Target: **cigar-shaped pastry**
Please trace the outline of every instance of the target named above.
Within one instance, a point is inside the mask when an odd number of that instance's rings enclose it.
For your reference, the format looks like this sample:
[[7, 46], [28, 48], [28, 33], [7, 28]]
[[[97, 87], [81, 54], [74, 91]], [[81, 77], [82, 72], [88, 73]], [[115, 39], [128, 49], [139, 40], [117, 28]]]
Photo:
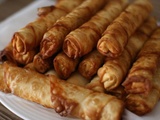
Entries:
[[143, 56], [142, 56], [135, 61], [137, 62], [135, 62], [130, 70], [130, 71], [126, 79], [123, 84], [123, 85], [125, 88], [125, 89], [128, 93], [132, 93], [147, 94], [152, 90], [152, 86], [153, 78], [154, 75], [156, 70], [157, 70], [157, 66], [159, 61], [159, 55], [153, 54], [147, 54]]
[[144, 115], [152, 111], [156, 105], [159, 101], [160, 97], [160, 78], [159, 80], [160, 76], [160, 65], [159, 65], [157, 70], [155, 74], [154, 73], [153, 81], [153, 85], [152, 89], [149, 93], [148, 95], [140, 94], [134, 94], [130, 93], [126, 98], [125, 104], [126, 102], [126, 108], [133, 112], [134, 113], [141, 116], [142, 115]]
[[69, 116], [69, 115], [77, 117], [82, 119], [89, 120], [120, 120], [124, 109], [124, 105], [122, 101], [113, 96], [105, 94], [106, 93], [95, 92], [91, 90], [87, 89], [83, 87], [77, 86], [73, 84], [68, 83], [62, 80], [60, 80], [56, 77], [54, 76], [50, 76], [51, 84], [51, 98], [53, 106], [56, 112], [63, 116]]
[[13, 94], [24, 99], [40, 104], [46, 107], [52, 108], [58, 113], [63, 116], [73, 116], [84, 119], [88, 119], [97, 120], [97, 119], [104, 120], [120, 120], [124, 110], [124, 103], [120, 100], [113, 96], [98, 92], [94, 92], [91, 90], [72, 84], [60, 79], [53, 75], [46, 75], [38, 73], [38, 72], [27, 69], [21, 68], [5, 62], [4, 69], [5, 80], [7, 85]]
[[[149, 16], [151, 11], [152, 11], [152, 5], [150, 1], [148, 0], [136, 0], [128, 6], [114, 21], [110, 24], [104, 32], [102, 36], [98, 42], [97, 47], [98, 51], [104, 55], [107, 56], [112, 57], [116, 57], [122, 54], [122, 52], [127, 44], [128, 41], [130, 37], [136, 30], [144, 21]], [[141, 12], [141, 14], [138, 13]]]
[[129, 93], [150, 94], [149, 93], [151, 92], [153, 85], [154, 76], [156, 71], [157, 71], [159, 62], [160, 48], [160, 26], [153, 34], [153, 39], [152, 37], [146, 42], [138, 55], [138, 57], [136, 61], [135, 61], [126, 78], [122, 85], [124, 86], [126, 91]]
[[4, 77], [6, 84], [8, 87], [11, 93], [17, 96], [30, 101], [35, 102], [42, 105], [46, 107], [52, 108], [51, 96], [50, 89], [50, 82], [47, 76], [43, 74], [41, 74], [33, 70], [22, 68], [16, 66], [11, 63], [5, 62], [3, 65], [4, 73]]
[[47, 71], [53, 67], [52, 60], [53, 62], [53, 57], [47, 58], [48, 59], [43, 59], [41, 54], [39, 53], [35, 55], [33, 61], [34, 67], [38, 72], [43, 73], [47, 72]]
[[101, 36], [104, 31], [111, 22], [121, 13], [128, 3], [127, 0], [110, 0], [102, 10], [100, 11], [95, 15], [87, 22], [75, 30], [69, 33], [66, 37], [63, 45], [63, 49], [66, 54], [70, 57], [74, 58], [78, 58], [83, 56], [89, 53], [95, 46], [96, 48], [97, 43]]
[[100, 68], [104, 61], [105, 57], [96, 50], [93, 51], [85, 56], [79, 64], [78, 66], [78, 70], [81, 75], [88, 79], [90, 79], [96, 74], [98, 69]]
[[140, 50], [145, 42], [149, 39], [149, 35], [151, 35], [153, 31], [157, 28], [156, 20], [155, 19], [151, 17], [152, 18], [148, 18], [138, 30], [132, 35], [128, 41], [128, 42], [123, 52], [120, 57], [114, 58], [108, 58], [104, 64], [100, 69], [99, 67], [98, 74], [99, 78], [100, 76], [100, 81], [103, 83], [106, 90], [110, 90], [114, 89], [120, 85], [123, 81], [127, 74], [130, 67], [133, 62], [133, 61]]
[[16, 51], [13, 47], [13, 50], [12, 50], [14, 58], [18, 64], [23, 65], [25, 65], [33, 61], [34, 56], [36, 55], [37, 51], [36, 49], [34, 50], [29, 51], [24, 54], [21, 54], [17, 52]]
[[71, 74], [75, 71], [77, 66], [79, 62], [79, 59], [73, 59], [68, 57], [64, 52], [59, 52], [61, 53], [57, 54], [53, 61], [53, 65], [56, 72], [59, 76], [60, 78], [65, 79], [69, 78]]
[[[71, 1], [66, 0], [62, 0], [60, 1], [59, 1], [53, 10], [45, 16], [37, 18], [35, 21], [29, 23], [24, 27], [18, 30], [13, 36], [12, 41], [12, 45], [16, 52], [20, 53], [21, 54], [25, 54], [29, 51], [30, 51], [38, 46], [39, 46], [40, 43], [42, 39], [44, 33], [54, 24], [56, 20], [65, 15], [72, 10], [81, 3], [84, 1], [82, 0], [69, 0]], [[68, 4], [65, 3], [67, 2]], [[68, 6], [70, 7], [67, 7]]]
[[88, 0], [86, 1], [85, 1], [71, 12], [65, 16], [60, 18], [49, 31], [44, 34], [40, 47], [40, 51], [43, 56], [42, 56], [44, 59], [49, 57], [56, 53], [56, 52], [62, 48], [63, 42], [67, 34], [68, 34], [73, 30], [77, 28], [87, 21], [88, 20], [98, 11], [106, 4], [106, 1], [104, 0]]
[[0, 53], [0, 61], [5, 62], [3, 61], [7, 61], [5, 60], [16, 63], [18, 65], [25, 65], [33, 61], [33, 59], [37, 52], [37, 49], [32, 50], [25, 53], [26, 54], [21, 54], [17, 52], [16, 51], [12, 46], [11, 41]]

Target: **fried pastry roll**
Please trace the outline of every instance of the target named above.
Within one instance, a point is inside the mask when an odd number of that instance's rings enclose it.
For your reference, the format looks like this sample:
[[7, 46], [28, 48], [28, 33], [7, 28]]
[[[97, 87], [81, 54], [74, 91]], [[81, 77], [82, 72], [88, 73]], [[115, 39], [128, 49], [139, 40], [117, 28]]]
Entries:
[[151, 35], [151, 38], [146, 42], [138, 55], [138, 57], [136, 61], [135, 61], [126, 78], [122, 85], [126, 88], [124, 89], [129, 93], [150, 94], [148, 93], [152, 90], [153, 82], [153, 77], [158, 67], [159, 62], [160, 48], [160, 26], [153, 34], [153, 38]]
[[106, 91], [103, 85], [100, 81], [99, 79], [101, 79], [96, 75], [88, 84], [87, 83], [85, 87], [91, 90], [98, 92], [103, 92], [104, 93]]
[[71, 12], [65, 16], [60, 18], [49, 31], [44, 34], [43, 39], [40, 46], [40, 51], [43, 56], [42, 56], [44, 59], [49, 57], [56, 53], [56, 52], [62, 48], [63, 42], [67, 34], [73, 30], [77, 28], [87, 21], [88, 20], [98, 11], [105, 5], [106, 1], [104, 0], [99, 1], [99, 0], [87, 0], [85, 1]]
[[37, 69], [35, 70], [41, 73], [44, 73], [53, 67], [52, 60], [53, 62], [53, 57], [47, 58], [48, 59], [43, 59], [41, 54], [39, 53], [35, 55], [33, 61], [34, 68]]
[[99, 78], [100, 76], [100, 81], [103, 83], [106, 90], [110, 90], [114, 89], [119, 86], [126, 76], [130, 67], [134, 60], [136, 56], [142, 47], [145, 42], [149, 39], [149, 35], [151, 35], [153, 31], [157, 28], [156, 20], [155, 19], [151, 17], [152, 18], [148, 18], [140, 28], [132, 35], [128, 41], [128, 42], [123, 52], [120, 57], [114, 58], [108, 58], [101, 68], [99, 68], [98, 73]]
[[55, 109], [55, 111], [61, 115], [65, 116], [70, 115], [84, 119], [88, 119], [97, 120], [97, 119], [104, 120], [108, 119], [111, 120], [120, 120], [123, 112], [124, 110], [124, 104], [120, 99], [119, 101], [116, 97], [105, 94], [104, 93], [94, 92], [88, 89], [72, 84], [68, 83], [65, 81], [61, 80], [56, 77], [52, 75], [47, 76], [31, 70], [22, 68], [15, 66], [10, 65], [12, 64], [5, 63], [4, 69], [5, 80], [7, 84], [7, 85], [13, 94], [30, 101], [35, 102], [44, 106], [47, 107]]
[[34, 50], [29, 51], [24, 54], [21, 54], [17, 52], [16, 51], [13, 47], [12, 53], [13, 51], [13, 56], [16, 62], [20, 65], [25, 65], [33, 61], [34, 56], [36, 55], [37, 51], [36, 49]]
[[73, 84], [68, 83], [62, 80], [59, 80], [57, 77], [53, 76], [49, 76], [51, 81], [51, 98], [53, 106], [53, 107], [57, 113], [58, 113], [62, 116], [74, 116], [82, 119], [89, 120], [87, 119], [94, 120], [120, 120], [124, 109], [124, 103], [120, 100], [113, 96], [98, 92], [95, 92], [91, 90], [87, 89], [83, 87], [77, 86]]
[[[70, 2], [67, 1], [69, 0], [63, 0], [59, 2], [55, 6], [53, 10], [45, 16], [37, 18], [36, 20], [30, 23], [29, 23], [24, 27], [18, 30], [13, 36], [12, 41], [12, 45], [16, 52], [17, 52], [21, 54], [25, 54], [29, 51], [30, 51], [38, 46], [39, 46], [40, 43], [42, 39], [44, 33], [54, 24], [56, 20], [65, 15], [69, 12], [75, 8], [75, 4], [77, 7], [81, 2], [82, 4], [83, 0], [70, 0]], [[68, 4], [65, 3], [68, 2]], [[67, 7], [68, 5], [70, 7]], [[66, 7], [64, 7], [65, 5]], [[66, 9], [67, 8], [69, 9]]]
[[[98, 42], [97, 47], [98, 51], [104, 55], [112, 57], [116, 57], [122, 54], [122, 52], [124, 49], [129, 39], [129, 38], [143, 22], [149, 16], [151, 11], [152, 11], [152, 5], [150, 1], [148, 0], [136, 0], [128, 6], [114, 21], [110, 24], [104, 32], [102, 36]], [[141, 11], [141, 14], [138, 13]]]
[[126, 0], [110, 0], [102, 10], [100, 11], [95, 15], [87, 22], [75, 30], [69, 33], [66, 37], [64, 41], [63, 47], [63, 51], [70, 57], [74, 58], [78, 58], [83, 56], [89, 53], [92, 49], [96, 47], [97, 43], [101, 36], [104, 31], [111, 22], [120, 14], [127, 4], [129, 2]]
[[85, 56], [79, 64], [78, 66], [78, 70], [81, 75], [88, 79], [90, 79], [96, 74], [98, 70], [101, 66], [103, 64], [104, 60], [105, 59], [103, 55], [101, 54], [96, 50], [93, 51]]
[[152, 89], [149, 93], [148, 95], [136, 94], [132, 94], [132, 93], [127, 96], [126, 99], [125, 104], [126, 102], [126, 108], [133, 112], [134, 113], [138, 115], [144, 115], [150, 112], [151, 112], [158, 102], [160, 97], [160, 78], [159, 80], [160, 76], [160, 64], [153, 78], [153, 85]]
[[22, 55], [22, 54], [16, 52], [14, 48], [12, 46], [11, 41], [0, 53], [0, 61], [3, 61], [1, 62], [8, 60], [6, 61], [10, 61], [16, 63], [18, 65], [25, 65], [33, 61], [33, 59], [37, 52], [37, 49], [29, 51], [25, 54]]
[[16, 66], [11, 64], [12, 63], [5, 62], [4, 65], [3, 70], [4, 68], [4, 78], [7, 85], [12, 94], [16, 95], [17, 96], [30, 101], [35, 102], [42, 105], [46, 107], [52, 108], [51, 96], [50, 89], [50, 82], [47, 76], [39, 73], [33, 70], [22, 68]]
[[53, 63], [54, 68], [56, 72], [59, 76], [60, 78], [65, 79], [69, 78], [70, 75], [75, 71], [77, 66], [79, 62], [79, 59], [73, 59], [68, 57], [64, 52], [59, 52], [61, 53], [57, 54], [58, 55], [54, 58]]

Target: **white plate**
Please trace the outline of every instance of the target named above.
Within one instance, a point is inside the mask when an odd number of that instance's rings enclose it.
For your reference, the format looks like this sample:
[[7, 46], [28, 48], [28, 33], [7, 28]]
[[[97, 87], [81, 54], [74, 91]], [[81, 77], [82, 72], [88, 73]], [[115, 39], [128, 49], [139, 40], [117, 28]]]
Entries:
[[[49, 109], [42, 106], [38, 104], [31, 102], [28, 101], [11, 94], [5, 94], [1, 92], [0, 93], [0, 102], [6, 107], [14, 113], [20, 117], [25, 120], [69, 120], [78, 120], [78, 119], [62, 117], [57, 114], [53, 109]], [[37, 8], [43, 6], [47, 5], [51, 5], [55, 2], [53, 1], [47, 0], [43, 1], [37, 1], [33, 3], [19, 12], [15, 14], [9, 18], [2, 22], [0, 24], [1, 31], [0, 32], [0, 40], [1, 38], [0, 45], [0, 50], [2, 50], [7, 44], [11, 39], [12, 36], [14, 32], [23, 27], [28, 23], [31, 21], [35, 20], [37, 12]], [[140, 117], [132, 113], [127, 110], [125, 110], [125, 112], [123, 116], [123, 120], [159, 120], [160, 118], [160, 102], [159, 102], [152, 112], [142, 117]]]

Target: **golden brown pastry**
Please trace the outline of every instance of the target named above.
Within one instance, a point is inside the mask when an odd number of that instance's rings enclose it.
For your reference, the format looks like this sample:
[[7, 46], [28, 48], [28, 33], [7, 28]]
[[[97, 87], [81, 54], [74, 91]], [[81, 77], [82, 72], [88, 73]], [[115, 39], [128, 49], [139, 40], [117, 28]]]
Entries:
[[33, 70], [22, 68], [16, 66], [11, 63], [6, 62], [3, 64], [4, 74], [4, 78], [7, 85], [12, 94], [13, 94], [22, 98], [30, 101], [35, 102], [42, 105], [46, 107], [52, 108], [51, 96], [50, 91], [50, 82], [48, 78], [48, 77]]
[[37, 69], [35, 70], [41, 73], [45, 73], [46, 72], [53, 67], [52, 60], [53, 62], [53, 57], [47, 58], [48, 59], [43, 59], [40, 53], [39, 53], [35, 55], [33, 61], [34, 68]]
[[64, 52], [61, 52], [57, 54], [53, 61], [53, 65], [56, 72], [59, 76], [60, 78], [65, 79], [69, 78], [71, 74], [75, 71], [77, 66], [79, 62], [79, 59], [73, 59], [68, 57]]
[[46, 107], [52, 108], [58, 113], [63, 116], [73, 116], [84, 119], [101, 120], [120, 120], [124, 110], [124, 103], [120, 100], [113, 96], [102, 93], [97, 92], [93, 92], [93, 91], [67, 82], [63, 80], [61, 80], [53, 75], [46, 75], [38, 73], [38, 72], [27, 69], [21, 68], [6, 62], [4, 64], [4, 73], [6, 82], [9, 88], [13, 94], [30, 101], [35, 102], [42, 105]]
[[135, 61], [126, 78], [124, 82], [123, 81], [123, 86], [124, 86], [126, 91], [129, 93], [130, 93], [149, 94], [152, 89], [153, 85], [153, 80], [155, 73], [158, 68], [159, 61], [160, 49], [160, 27], [158, 28], [157, 28], [149, 40], [146, 42], [138, 55], [138, 57], [136, 61]]
[[37, 49], [32, 50], [27, 52], [24, 54], [23, 55], [17, 52], [16, 51], [14, 48], [12, 50], [14, 59], [17, 63], [21, 65], [25, 65], [33, 61], [33, 59], [37, 52]]
[[148, 18], [140, 28], [132, 35], [128, 41], [128, 42], [123, 52], [120, 57], [114, 58], [108, 58], [101, 68], [98, 71], [98, 76], [100, 77], [100, 81], [103, 83], [106, 90], [110, 90], [114, 89], [120, 85], [123, 81], [125, 78], [131, 65], [133, 62], [136, 56], [142, 47], [144, 43], [148, 40], [149, 36], [150, 35], [151, 35], [153, 31], [157, 28], [156, 20], [155, 19], [151, 17], [152, 18]]
[[87, 54], [91, 51], [96, 47], [97, 43], [101, 36], [104, 31], [111, 22], [121, 13], [126, 6], [128, 2], [127, 0], [109, 0], [106, 4], [106, 6], [89, 20], [89, 21], [85, 23], [81, 26], [75, 30], [69, 33], [66, 37], [63, 44], [63, 51], [70, 57], [74, 58], [78, 58], [83, 56]]
[[116, 57], [122, 54], [122, 52], [127, 44], [129, 38], [144, 21], [149, 16], [151, 11], [152, 11], [152, 5], [150, 1], [148, 0], [136, 0], [128, 6], [113, 22], [109, 25], [103, 34], [101, 38], [98, 42], [97, 47], [98, 51], [104, 55], [112, 57]]
[[142, 56], [135, 61], [137, 62], [135, 62], [130, 70], [130, 71], [126, 79], [123, 84], [123, 85], [125, 88], [125, 89], [128, 93], [132, 93], [147, 94], [152, 90], [152, 87], [153, 77], [157, 68], [157, 67], [159, 60], [159, 55], [153, 54], [147, 54], [143, 56]]
[[0, 53], [0, 61], [5, 62], [3, 61], [7, 61], [5, 60], [16, 63], [18, 65], [25, 65], [31, 62], [32, 62], [33, 58], [37, 52], [37, 49], [29, 51], [24, 54], [23, 55], [15, 51], [15, 50], [12, 46], [11, 41]]
[[90, 79], [96, 74], [98, 70], [104, 62], [105, 57], [96, 50], [95, 50], [91, 52], [84, 57], [81, 61], [78, 66], [78, 70], [81, 75], [88, 79]]
[[[12, 45], [16, 52], [21, 54], [25, 54], [29, 51], [30, 51], [35, 48], [38, 47], [42, 39], [43, 35], [55, 22], [58, 19], [62, 16], [66, 15], [69, 12], [75, 8], [75, 4], [77, 7], [81, 2], [82, 4], [83, 0], [70, 0], [70, 2], [67, 0], [63, 0], [61, 1], [60, 1], [56, 4], [54, 9], [50, 13], [45, 16], [38, 18], [34, 21], [29, 23], [24, 27], [18, 30], [13, 36], [12, 41]], [[65, 3], [67, 2], [68, 4]]]
[[138, 115], [144, 115], [152, 111], [156, 105], [159, 101], [160, 95], [160, 78], [159, 80], [160, 76], [160, 65], [158, 65], [158, 68], [155, 74], [154, 75], [153, 80], [153, 84], [152, 89], [149, 93], [148, 95], [136, 94], [132, 94], [132, 93], [127, 96], [126, 99], [125, 104], [126, 102], [126, 108], [133, 112], [134, 113]]
[[82, 119], [89, 120], [120, 120], [124, 109], [124, 103], [120, 100], [113, 96], [98, 92], [94, 92], [91, 90], [87, 89], [83, 87], [77, 86], [73, 84], [70, 84], [62, 80], [60, 80], [56, 77], [54, 76], [50, 76], [51, 84], [51, 98], [53, 106], [53, 107], [57, 113], [58, 113], [62, 116], [74, 116]]
[[62, 48], [63, 42], [67, 34], [73, 30], [77, 28], [87, 21], [88, 20], [98, 11], [105, 5], [106, 1], [106, 0], [87, 0], [85, 1], [71, 12], [65, 16], [60, 18], [49, 31], [44, 34], [42, 42], [41, 41], [40, 51], [43, 59], [45, 59], [52, 56], [54, 54], [59, 50]]

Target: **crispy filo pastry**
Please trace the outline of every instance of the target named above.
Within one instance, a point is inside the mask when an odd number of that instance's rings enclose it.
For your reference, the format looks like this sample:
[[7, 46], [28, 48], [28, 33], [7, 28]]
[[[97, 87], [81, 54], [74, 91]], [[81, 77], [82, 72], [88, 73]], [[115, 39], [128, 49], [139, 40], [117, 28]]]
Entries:
[[126, 102], [126, 108], [133, 112], [134, 113], [141, 116], [142, 115], [144, 115], [152, 111], [156, 105], [159, 101], [160, 95], [160, 64], [159, 66], [155, 74], [154, 73], [153, 81], [153, 85], [152, 89], [149, 93], [148, 95], [136, 94], [132, 94], [132, 93], [127, 96], [126, 99], [125, 104]]
[[38, 72], [43, 73], [44, 73], [53, 67], [52, 61], [53, 63], [53, 57], [47, 58], [48, 59], [43, 59], [40, 53], [38, 53], [34, 56], [33, 63], [34, 67]]
[[128, 2], [127, 0], [109, 0], [105, 7], [95, 15], [87, 22], [85, 23], [77, 29], [71, 32], [66, 36], [63, 46], [63, 51], [70, 57], [74, 58], [83, 57], [81, 56], [88, 54], [95, 46], [96, 48], [97, 43], [101, 36], [104, 31], [111, 22], [121, 13], [126, 6]]
[[88, 20], [98, 11], [105, 5], [106, 1], [106, 0], [87, 0], [85, 1], [71, 12], [65, 16], [60, 18], [54, 25], [51, 29], [44, 34], [43, 39], [40, 46], [40, 51], [42, 55], [43, 59], [47, 58], [51, 56], [55, 53], [62, 48], [63, 42], [67, 34], [73, 30], [77, 28], [87, 21]]
[[33, 59], [37, 52], [37, 49], [29, 51], [24, 54], [23, 55], [15, 51], [16, 50], [12, 47], [12, 43], [10, 42], [0, 53], [0, 61], [5, 62], [3, 61], [7, 61], [5, 60], [16, 63], [18, 65], [25, 65], [33, 61]]
[[120, 100], [113, 96], [98, 92], [95, 92], [91, 90], [73, 84], [67, 83], [67, 82], [63, 80], [59, 80], [57, 77], [53, 76], [49, 76], [51, 81], [51, 98], [53, 107], [57, 113], [58, 113], [62, 116], [74, 116], [82, 119], [89, 120], [120, 120], [124, 109], [124, 103]]
[[[124, 49], [126, 45], [129, 38], [143, 22], [146, 18], [147, 19], [151, 12], [153, 7], [150, 1], [148, 0], [136, 0], [128, 6], [113, 22], [109, 25], [103, 34], [100, 40], [98, 41], [97, 48], [99, 51], [101, 53], [106, 56], [115, 57], [116, 57], [122, 54], [122, 52]], [[141, 14], [138, 13], [141, 11]]]
[[53, 61], [53, 65], [56, 72], [59, 76], [60, 78], [65, 79], [69, 78], [71, 74], [75, 71], [79, 62], [79, 59], [73, 59], [68, 57], [64, 52], [61, 52], [57, 54]]
[[114, 89], [120, 85], [122, 83], [126, 76], [136, 56], [140, 50], [143, 46], [145, 42], [149, 39], [149, 37], [152, 33], [157, 27], [157, 24], [155, 19], [151, 17], [144, 22], [144, 23], [130, 38], [123, 52], [119, 57], [115, 58], [107, 58], [106, 61], [100, 69], [99, 67], [98, 74], [99, 78], [100, 76], [100, 81], [103, 83], [106, 90], [110, 90]]
[[13, 50], [13, 56], [16, 62], [20, 65], [25, 65], [33, 61], [33, 59], [36, 54], [38, 49], [36, 49], [29, 51], [24, 54], [19, 54], [21, 53], [15, 52], [17, 51], [13, 48], [12, 52]]
[[79, 73], [83, 76], [88, 79], [90, 79], [96, 74], [98, 70], [104, 62], [105, 57], [96, 50], [95, 50], [91, 52], [85, 56], [84, 57], [80, 63], [79, 62], [78, 69]]
[[51, 96], [50, 91], [50, 82], [46, 75], [42, 74], [39, 73], [33, 70], [22, 68], [15, 65], [9, 62], [5, 62], [3, 63], [4, 75], [4, 80], [9, 89], [11, 93], [17, 96], [30, 101], [35, 102], [42, 105], [46, 107], [52, 108]]
[[85, 87], [88, 89], [98, 92], [103, 92], [104, 93], [106, 91], [103, 85], [103, 83], [101, 83], [99, 79], [101, 79], [96, 75], [88, 84], [87, 83]]
[[[16, 51], [17, 52], [21, 54], [25, 54], [29, 51], [30, 51], [38, 46], [39, 46], [40, 43], [42, 39], [44, 33], [54, 24], [56, 20], [65, 15], [69, 12], [71, 11], [77, 6], [83, 2], [83, 0], [62, 0], [55, 4], [55, 5], [54, 9], [46, 15], [42, 17], [38, 17], [35, 21], [29, 23], [24, 27], [20, 29], [16, 32], [14, 34], [12, 40], [12, 45], [13, 47]], [[67, 3], [69, 4], [66, 4]]]
[[149, 94], [152, 89], [153, 85], [153, 79], [156, 71], [158, 67], [159, 62], [160, 50], [160, 27], [158, 27], [153, 34], [150, 39], [146, 42], [138, 55], [137, 59], [134, 63], [127, 76], [125, 80], [122, 85], [124, 86], [126, 91], [129, 93], [130, 93]]
[[78, 117], [83, 119], [102, 120], [120, 120], [124, 110], [124, 103], [120, 100], [113, 96], [102, 93], [96, 92], [94, 92], [88, 89], [72, 84], [71, 84], [52, 75], [48, 75], [41, 74], [35, 71], [30, 70], [18, 67], [5, 62], [4, 70], [5, 80], [12, 93], [22, 98], [30, 101], [35, 102], [49, 108], [54, 108], [57, 113], [64, 116], [70, 116], [70, 115]]

